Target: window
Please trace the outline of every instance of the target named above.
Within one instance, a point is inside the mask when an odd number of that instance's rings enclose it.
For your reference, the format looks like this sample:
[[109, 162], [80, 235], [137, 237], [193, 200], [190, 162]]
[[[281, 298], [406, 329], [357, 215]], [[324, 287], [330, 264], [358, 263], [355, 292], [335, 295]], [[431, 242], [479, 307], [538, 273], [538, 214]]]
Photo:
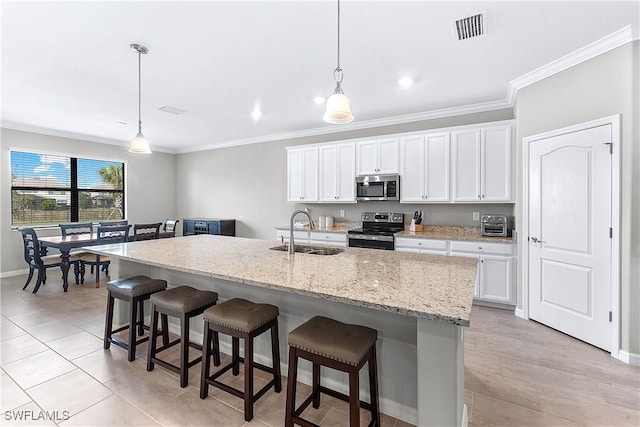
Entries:
[[32, 225], [51, 225], [66, 222], [82, 222], [125, 219], [124, 195], [124, 163], [111, 161], [80, 158], [58, 155], [11, 151], [11, 213], [13, 226]]

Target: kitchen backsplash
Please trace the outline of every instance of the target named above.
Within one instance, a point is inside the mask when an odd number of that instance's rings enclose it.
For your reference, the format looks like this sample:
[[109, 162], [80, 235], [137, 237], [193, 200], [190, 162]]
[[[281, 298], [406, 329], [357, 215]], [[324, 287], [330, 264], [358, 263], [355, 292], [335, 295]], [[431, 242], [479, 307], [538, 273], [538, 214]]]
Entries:
[[[401, 212], [405, 214], [405, 224], [409, 224], [413, 214], [417, 210], [422, 210], [424, 214], [423, 223], [429, 225], [439, 225], [480, 226], [480, 221], [473, 221], [473, 212], [479, 212], [480, 216], [484, 214], [500, 214], [510, 217], [514, 216], [514, 204], [403, 204], [392, 202], [363, 202], [352, 204], [295, 204], [292, 209], [303, 209], [308, 208], [315, 222], [320, 215], [328, 215], [333, 216], [335, 221], [346, 222], [360, 222], [361, 212]], [[340, 216], [340, 210], [345, 210], [345, 217]]]

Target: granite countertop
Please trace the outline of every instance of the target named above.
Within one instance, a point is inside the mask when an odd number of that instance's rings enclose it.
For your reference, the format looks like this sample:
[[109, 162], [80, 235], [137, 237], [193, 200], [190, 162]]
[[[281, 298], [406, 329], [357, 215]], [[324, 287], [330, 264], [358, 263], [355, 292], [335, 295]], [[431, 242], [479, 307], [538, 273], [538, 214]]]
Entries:
[[512, 237], [495, 237], [481, 236], [479, 227], [461, 226], [447, 226], [425, 225], [423, 231], [419, 232], [413, 232], [406, 229], [395, 234], [395, 237], [408, 237], [428, 239], [467, 241], [479, 241], [499, 243], [509, 243], [514, 244]]
[[290, 260], [286, 252], [269, 250], [274, 245], [274, 241], [210, 235], [197, 235], [183, 237], [87, 247], [86, 250], [116, 258], [179, 271], [325, 299], [450, 324], [469, 326], [470, 315], [477, 270], [477, 259], [471, 258], [418, 254], [355, 248], [347, 248], [340, 254], [328, 256], [295, 254]]
[[[317, 227], [312, 231], [319, 232], [342, 233], [346, 233], [350, 230], [363, 227], [361, 223], [343, 222], [334, 222], [334, 227], [330, 228], [322, 227]], [[307, 221], [303, 223], [294, 223], [294, 231], [310, 231]], [[282, 226], [274, 227], [278, 230], [284, 230], [288, 231], [290, 228], [287, 224], [286, 226]]]

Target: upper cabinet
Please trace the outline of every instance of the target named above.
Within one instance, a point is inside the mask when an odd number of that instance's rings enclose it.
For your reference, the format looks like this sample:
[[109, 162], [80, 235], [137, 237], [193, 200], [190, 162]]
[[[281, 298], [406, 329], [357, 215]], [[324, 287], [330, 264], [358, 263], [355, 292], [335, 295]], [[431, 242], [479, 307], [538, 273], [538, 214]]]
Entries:
[[338, 202], [342, 203], [351, 202], [355, 202], [355, 143], [340, 143], [342, 144], [324, 145], [319, 147], [320, 169], [320, 195], [319, 200], [322, 202]]
[[509, 125], [456, 131], [452, 132], [452, 202], [512, 202], [512, 152], [511, 129]]
[[313, 147], [309, 148], [288, 148], [288, 202], [318, 202], [318, 147]]
[[389, 138], [374, 140], [356, 142], [356, 148], [357, 152], [356, 159], [356, 175], [386, 174], [393, 174], [399, 172], [399, 138]]
[[449, 133], [438, 133], [403, 138], [401, 142], [401, 202], [422, 203], [441, 203], [450, 201], [450, 142]]
[[403, 136], [362, 140], [349, 140], [309, 146], [288, 147], [288, 201], [308, 203], [355, 203], [355, 177], [359, 175], [400, 174], [400, 203], [513, 203], [513, 159], [512, 122], [505, 122], [428, 131]]

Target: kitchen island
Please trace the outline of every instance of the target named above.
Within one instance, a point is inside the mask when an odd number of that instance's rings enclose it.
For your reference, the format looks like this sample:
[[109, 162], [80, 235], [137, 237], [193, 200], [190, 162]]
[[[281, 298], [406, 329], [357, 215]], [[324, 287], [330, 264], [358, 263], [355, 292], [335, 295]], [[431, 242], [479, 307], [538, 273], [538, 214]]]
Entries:
[[[268, 249], [276, 245], [272, 241], [204, 235], [186, 237], [90, 247], [90, 251], [110, 256], [112, 260], [112, 279], [138, 274], [167, 280], [171, 286], [186, 285], [217, 291], [221, 300], [238, 297], [277, 305], [280, 309], [281, 354], [287, 354], [287, 333], [314, 315], [323, 315], [340, 321], [373, 327], [379, 331], [378, 350], [378, 366], [382, 412], [420, 426], [459, 426], [466, 422], [464, 392], [463, 327], [468, 326], [477, 272], [477, 259], [439, 256], [350, 248], [336, 255], [295, 254], [291, 259], [287, 253]], [[340, 373], [327, 370], [322, 382], [343, 392], [347, 389], [345, 379]], [[270, 364], [270, 342], [256, 340], [256, 360]], [[202, 323], [194, 320], [191, 339], [201, 339]], [[310, 382], [310, 367], [302, 364], [299, 381]], [[368, 400], [368, 382], [363, 376], [361, 398]], [[230, 343], [220, 342], [223, 352]], [[288, 360], [282, 360], [284, 373]], [[121, 321], [127, 318], [120, 312]]]

